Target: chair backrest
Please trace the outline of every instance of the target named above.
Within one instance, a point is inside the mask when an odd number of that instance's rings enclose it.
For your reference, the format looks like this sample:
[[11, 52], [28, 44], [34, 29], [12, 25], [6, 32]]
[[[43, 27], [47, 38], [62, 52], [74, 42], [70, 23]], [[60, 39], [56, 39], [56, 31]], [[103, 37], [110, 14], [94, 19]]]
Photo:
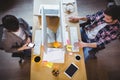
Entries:
[[33, 27], [29, 25], [24, 19], [20, 18], [18, 18], [19, 23], [24, 29], [28, 31], [29, 34], [32, 35], [31, 31], [30, 31], [32, 28]]
[[23, 19], [22, 18], [18, 18], [19, 24], [23, 26], [25, 26], [23, 27], [27, 30], [29, 28], [29, 24]]

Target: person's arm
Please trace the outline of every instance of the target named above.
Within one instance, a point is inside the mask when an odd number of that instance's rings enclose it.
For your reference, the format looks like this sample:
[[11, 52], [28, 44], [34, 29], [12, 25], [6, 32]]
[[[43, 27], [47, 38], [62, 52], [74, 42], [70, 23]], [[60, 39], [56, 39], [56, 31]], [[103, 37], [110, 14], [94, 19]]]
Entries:
[[82, 42], [82, 44], [80, 41], [80, 45], [83, 45], [83, 47], [87, 47], [96, 48], [97, 46], [97, 44], [95, 43], [86, 43]]
[[[18, 52], [28, 49], [30, 49], [30, 47], [26, 46], [29, 44], [27, 43], [25, 44], [21, 47], [12, 47], [13, 45], [11, 44], [13, 44], [11, 40], [10, 39], [4, 40], [6, 39], [2, 40], [2, 47], [6, 52], [15, 53], [13, 52]], [[12, 38], [12, 40], [13, 40], [13, 39]]]
[[29, 36], [26, 40], [26, 43], [21, 47], [16, 50], [21, 51], [28, 49], [29, 49], [31, 48], [27, 46], [31, 41], [30, 37]]
[[29, 44], [27, 43], [25, 44], [21, 47], [17, 49], [17, 51], [21, 51], [32, 48], [27, 46]]
[[73, 23], [79, 22], [79, 20], [85, 21], [89, 20], [85, 17], [81, 17], [83, 18], [79, 17], [74, 16], [74, 18], [72, 15], [70, 18], [69, 16], [69, 21]]
[[81, 42], [76, 42], [74, 45], [74, 46], [84, 48], [82, 47], [87, 47], [96, 48], [97, 47], [97, 43], [93, 42], [95, 43], [87, 43], [80, 41]]
[[99, 11], [94, 14], [86, 15], [86, 17], [81, 17], [83, 18], [74, 16], [69, 17], [69, 21], [74, 23], [79, 21], [80, 20], [86, 21], [91, 20], [89, 21], [99, 20], [97, 19], [103, 17], [103, 10], [101, 10]]
[[81, 17], [83, 18], [79, 18], [79, 20], [85, 21], [89, 20], [85, 17]]

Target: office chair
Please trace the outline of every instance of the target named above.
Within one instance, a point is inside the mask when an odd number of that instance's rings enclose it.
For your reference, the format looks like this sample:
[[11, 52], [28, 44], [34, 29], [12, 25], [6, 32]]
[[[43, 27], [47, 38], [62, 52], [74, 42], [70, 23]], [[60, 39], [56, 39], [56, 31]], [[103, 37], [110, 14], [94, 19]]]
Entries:
[[30, 50], [26, 52], [24, 51], [20, 52], [12, 53], [12, 57], [17, 57], [21, 59], [18, 61], [20, 64], [24, 62], [25, 60], [29, 60], [31, 57], [31, 50]]

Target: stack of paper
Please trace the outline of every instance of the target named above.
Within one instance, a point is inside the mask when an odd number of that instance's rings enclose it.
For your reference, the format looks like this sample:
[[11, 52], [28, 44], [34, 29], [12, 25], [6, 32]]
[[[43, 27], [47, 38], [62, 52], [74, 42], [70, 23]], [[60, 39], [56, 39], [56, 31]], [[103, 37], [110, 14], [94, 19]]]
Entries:
[[56, 63], [64, 63], [64, 55], [65, 51], [63, 49], [55, 48], [48, 48], [48, 49], [47, 53], [44, 53], [43, 57], [43, 61], [46, 61]]

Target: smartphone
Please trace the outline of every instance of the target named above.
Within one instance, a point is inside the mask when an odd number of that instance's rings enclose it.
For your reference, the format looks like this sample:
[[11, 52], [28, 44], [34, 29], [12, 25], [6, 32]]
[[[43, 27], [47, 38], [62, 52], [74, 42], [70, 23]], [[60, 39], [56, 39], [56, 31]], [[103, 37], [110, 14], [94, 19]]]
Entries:
[[28, 46], [29, 47], [33, 48], [35, 45], [34, 43], [29, 43]]

